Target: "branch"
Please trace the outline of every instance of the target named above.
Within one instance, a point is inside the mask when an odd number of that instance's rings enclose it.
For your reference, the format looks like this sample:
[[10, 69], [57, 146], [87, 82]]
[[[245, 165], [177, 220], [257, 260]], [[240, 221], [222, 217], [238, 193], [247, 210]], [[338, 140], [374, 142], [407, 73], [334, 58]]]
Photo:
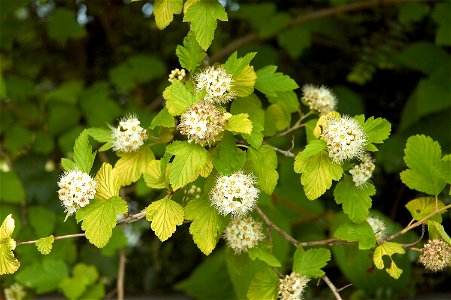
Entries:
[[329, 288], [332, 292], [337, 300], [342, 300], [342, 299], [336, 287], [335, 286], [325, 274], [322, 278], [323, 281], [327, 284]]
[[272, 222], [257, 205], [256, 210], [257, 212], [263, 220], [268, 227], [270, 227], [285, 239], [290, 242], [290, 243], [296, 247], [298, 247], [299, 243], [298, 241], [291, 236], [286, 232], [273, 223]]
[[117, 287], [117, 291], [118, 295], [117, 296], [118, 300], [124, 300], [124, 281], [125, 275], [126, 259], [125, 250], [120, 248], [119, 253], [119, 266], [118, 270]]

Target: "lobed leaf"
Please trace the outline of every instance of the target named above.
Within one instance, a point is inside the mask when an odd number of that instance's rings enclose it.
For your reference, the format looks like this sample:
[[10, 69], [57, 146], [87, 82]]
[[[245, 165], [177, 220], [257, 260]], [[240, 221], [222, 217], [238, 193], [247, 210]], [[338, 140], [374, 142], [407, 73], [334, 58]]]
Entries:
[[183, 46], [178, 45], [176, 49], [176, 54], [179, 59], [180, 65], [184, 68], [192, 72], [199, 66], [206, 56], [206, 54], [199, 45], [196, 40], [194, 34], [188, 34], [183, 41]]
[[344, 224], [339, 227], [335, 232], [333, 236], [337, 238], [351, 242], [358, 242], [359, 250], [365, 250], [370, 249], [374, 247], [376, 243], [376, 239], [373, 230], [367, 222], [363, 222], [359, 224]]
[[159, 189], [164, 189], [169, 187], [169, 180], [168, 175], [169, 165], [166, 169], [162, 170], [162, 164], [160, 160], [155, 160], [151, 161], [147, 169], [146, 173], [143, 174], [144, 179], [146, 183], [150, 188]]
[[224, 126], [224, 130], [231, 131], [231, 132], [238, 133], [251, 134], [252, 130], [252, 123], [249, 119], [249, 117], [247, 113], [240, 113], [242, 114], [233, 115], [228, 119], [226, 125]]
[[225, 70], [229, 73], [233, 75], [233, 82], [232, 91], [234, 91], [238, 97], [245, 97], [250, 95], [253, 93], [256, 80], [257, 76], [255, 72], [253, 67], [249, 65], [250, 61], [256, 56], [256, 52], [252, 52], [248, 53], [243, 57], [237, 58], [237, 54], [235, 51], [227, 60], [224, 65]]
[[168, 111], [172, 116], [176, 116], [180, 115], [196, 102], [196, 98], [194, 94], [193, 94], [186, 88], [184, 84], [177, 80], [167, 87], [163, 93], [163, 96], [166, 101], [166, 107]]
[[221, 174], [228, 175], [240, 170], [244, 165], [246, 161], [246, 152], [237, 148], [235, 141], [231, 133], [225, 133], [222, 142], [216, 147], [219, 148], [217, 157], [213, 158], [213, 163], [216, 170]]
[[119, 192], [121, 185], [121, 175], [117, 169], [113, 169], [109, 163], [103, 163], [101, 167], [97, 173], [95, 179], [97, 184], [96, 191], [96, 196], [95, 194], [96, 199], [107, 200], [115, 196], [119, 196]]
[[96, 152], [92, 153], [92, 148], [89, 143], [89, 138], [87, 130], [83, 130], [75, 141], [74, 149], [74, 161], [79, 170], [86, 173], [89, 173], [93, 165], [96, 154]]
[[[432, 213], [446, 206], [442, 201], [437, 200], [433, 197], [421, 197], [412, 200], [407, 203], [406, 207], [411, 214], [413, 219], [419, 221], [428, 216]], [[440, 213], [428, 219], [433, 221], [442, 222], [442, 217]]]
[[262, 68], [256, 71], [257, 79], [255, 84], [255, 88], [261, 92], [269, 96], [276, 96], [278, 92], [282, 92], [289, 91], [299, 88], [298, 84], [291, 78], [289, 76], [279, 72], [276, 72], [278, 66], [271, 65]]
[[331, 258], [331, 254], [329, 250], [325, 248], [320, 248], [312, 249], [305, 251], [301, 248], [297, 248], [294, 254], [293, 261], [293, 271], [299, 273], [304, 276], [311, 278], [319, 278], [325, 275], [325, 272], [321, 269], [327, 265], [327, 263]]
[[151, 161], [155, 160], [155, 156], [149, 146], [142, 146], [138, 151], [127, 153], [119, 153], [120, 159], [116, 163], [114, 168], [118, 174], [120, 174], [119, 181], [121, 186], [125, 186], [137, 181], [142, 175], [148, 171]]
[[279, 286], [279, 278], [272, 268], [267, 267], [255, 274], [255, 275], [250, 284], [247, 294], [247, 298], [250, 300], [262, 300], [260, 299], [274, 300], [278, 298]]
[[262, 191], [270, 195], [274, 190], [277, 184], [279, 176], [277, 169], [278, 163], [277, 156], [274, 150], [270, 146], [264, 145], [257, 150], [250, 148], [247, 150], [248, 156], [248, 161], [252, 168], [254, 175], [256, 175], [258, 179], [258, 184]]
[[390, 266], [385, 269], [388, 274], [395, 279], [399, 278], [403, 272], [395, 263], [392, 258], [392, 255], [397, 253], [400, 254], [404, 254], [405, 251], [401, 244], [390, 242], [385, 242], [377, 247], [374, 252], [373, 259], [375, 266], [379, 269], [383, 269], [385, 265], [383, 260], [383, 256], [385, 255], [389, 256], [390, 260]]
[[377, 151], [377, 148], [372, 144], [378, 144], [382, 143], [389, 137], [391, 130], [391, 126], [390, 122], [383, 118], [379, 118], [369, 117], [362, 125], [367, 138], [366, 147], [366, 151]]
[[153, 202], [145, 209], [146, 214], [146, 218], [151, 224], [152, 229], [160, 240], [163, 241], [167, 240], [176, 230], [176, 226], [182, 225], [184, 218], [184, 214], [183, 207], [176, 202], [167, 198], [166, 198]]
[[50, 236], [42, 238], [41, 238], [36, 242], [36, 246], [38, 250], [41, 254], [46, 255], [50, 253], [52, 249], [54, 240], [54, 236], [52, 235], [50, 235]]
[[156, 0], [154, 4], [154, 8], [153, 12], [155, 16], [156, 25], [160, 29], [164, 29], [172, 22], [174, 14], [180, 14], [183, 8], [183, 0]]
[[250, 249], [247, 252], [249, 256], [254, 262], [257, 258], [258, 259], [269, 265], [267, 266], [274, 267], [281, 267], [281, 264], [279, 260], [271, 253], [266, 249], [265, 250], [264, 244], [262, 244]]

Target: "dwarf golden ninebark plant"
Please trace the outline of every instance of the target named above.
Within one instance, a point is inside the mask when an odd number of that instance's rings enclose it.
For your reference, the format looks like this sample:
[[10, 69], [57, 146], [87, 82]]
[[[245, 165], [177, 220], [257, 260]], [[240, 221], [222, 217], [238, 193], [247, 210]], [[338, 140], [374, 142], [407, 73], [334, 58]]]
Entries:
[[[77, 225], [62, 234], [45, 229], [47, 220], [38, 217], [30, 220], [37, 231], [15, 238], [16, 223], [23, 217], [13, 212], [4, 214], [0, 229], [0, 269], [7, 299], [22, 299], [25, 295], [24, 287], [39, 294], [60, 290], [69, 299], [99, 299], [105, 295], [105, 283], [96, 267], [65, 256], [64, 249], [52, 254], [57, 245], [72, 238], [86, 239], [94, 247], [109, 253], [120, 251], [123, 261], [126, 257], [124, 235], [131, 223], [146, 222], [146, 237], [151, 235], [163, 242], [174, 237], [174, 233], [184, 227], [199, 251], [214, 258], [206, 261], [187, 279], [178, 285], [179, 289], [196, 298], [220, 298], [219, 292], [196, 292], [196, 279], [210, 284], [218, 272], [227, 272], [225, 280], [234, 287], [224, 297], [259, 299], [303, 299], [320, 278], [335, 297], [341, 300], [340, 291], [328, 276], [330, 266], [338, 266], [357, 288], [363, 288], [344, 264], [351, 264], [358, 274], [379, 280], [402, 280], [411, 270], [409, 257], [433, 272], [446, 271], [451, 265], [451, 239], [445, 230], [442, 215], [450, 211], [451, 155], [444, 152], [437, 141], [425, 134], [411, 135], [403, 146], [406, 168], [400, 174], [401, 182], [416, 195], [405, 205], [412, 219], [402, 226], [373, 209], [373, 198], [381, 189], [371, 180], [378, 170], [377, 153], [385, 143], [390, 144], [391, 124], [386, 118], [340, 112], [340, 98], [334, 89], [312, 82], [298, 83], [288, 73], [284, 74], [273, 63], [253, 65], [259, 52], [232, 51], [220, 57], [210, 48], [214, 37], [220, 35], [218, 24], [228, 21], [227, 1], [205, 0], [155, 0], [152, 5], [156, 26], [163, 31], [179, 14], [190, 30], [173, 52], [173, 60], [178, 60], [179, 66], [167, 74], [168, 79], [161, 88], [164, 105], [154, 115], [132, 110], [121, 116], [116, 114], [110, 123], [95, 124], [96, 111], [87, 110], [86, 124], [76, 134], [74, 145], [64, 158], [59, 157], [61, 172], [54, 191], [60, 200], [51, 202], [67, 223], [74, 219]], [[330, 211], [308, 221], [306, 226], [319, 222], [324, 229], [320, 232], [294, 235], [286, 219], [287, 215], [296, 214], [319, 201], [329, 201]], [[142, 58], [134, 58], [110, 74], [119, 87], [147, 81], [146, 70], [139, 69]], [[268, 37], [278, 30], [296, 25], [281, 13], [268, 20], [268, 28], [260, 27], [259, 37]], [[280, 187], [287, 184], [288, 177], [297, 179], [287, 195], [299, 210], [288, 209], [277, 201]], [[130, 195], [142, 189], [154, 191], [145, 203], [131, 204]], [[26, 251], [17, 250], [33, 243], [41, 255], [53, 259], [35, 261]], [[122, 81], [120, 74], [134, 68], [140, 70], [131, 82]], [[119, 268], [118, 295], [124, 297], [123, 276], [128, 274]], [[84, 96], [95, 99], [105, 87], [101, 83]], [[372, 62], [360, 61], [349, 78], [355, 78], [363, 64]], [[75, 80], [64, 87], [72, 91], [80, 88]], [[8, 170], [2, 170], [3, 181], [17, 182], [7, 177]], [[284, 44], [290, 37], [281, 35], [279, 43]], [[273, 13], [274, 5], [261, 4]], [[72, 101], [70, 97], [57, 105], [66, 105]], [[288, 150], [282, 147], [288, 140], [292, 146]], [[151, 60], [149, 66], [158, 69], [159, 65]], [[369, 70], [360, 80], [372, 77]], [[303, 35], [293, 33], [294, 40]]]

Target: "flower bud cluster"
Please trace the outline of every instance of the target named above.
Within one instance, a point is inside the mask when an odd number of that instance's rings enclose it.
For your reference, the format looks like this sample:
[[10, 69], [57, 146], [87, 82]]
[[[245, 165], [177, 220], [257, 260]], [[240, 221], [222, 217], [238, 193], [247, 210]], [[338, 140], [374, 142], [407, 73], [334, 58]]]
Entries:
[[386, 231], [386, 226], [383, 221], [378, 218], [374, 217], [368, 217], [367, 220], [368, 223], [371, 227], [374, 233], [377, 240], [380, 240], [385, 237]]
[[320, 137], [327, 143], [327, 149], [330, 157], [334, 163], [339, 164], [343, 163], [346, 160], [357, 158], [361, 158], [364, 152], [364, 148], [366, 141], [366, 136], [360, 125], [352, 117], [344, 116], [338, 119], [334, 118], [329, 119]]
[[224, 237], [229, 247], [234, 250], [235, 254], [239, 254], [242, 252], [246, 252], [250, 249], [256, 246], [264, 237], [262, 230], [262, 224], [254, 220], [250, 217], [242, 219], [235, 219], [231, 221], [228, 225], [225, 230]]
[[336, 98], [329, 89], [324, 86], [318, 87], [311, 85], [304, 85], [302, 89], [302, 100], [305, 101], [311, 110], [316, 110], [321, 114], [325, 114], [334, 110], [336, 106], [337, 102]]
[[235, 93], [231, 89], [233, 80], [231, 74], [228, 74], [222, 66], [209, 66], [200, 73], [195, 76], [196, 86], [196, 91], [198, 92], [204, 89], [206, 90], [206, 95], [204, 99], [211, 102], [220, 104], [229, 102], [235, 97]]
[[240, 171], [234, 173], [229, 176], [219, 176], [215, 185], [210, 192], [212, 204], [216, 207], [220, 214], [224, 215], [228, 215], [230, 214], [238, 218], [245, 215], [254, 208], [260, 191], [253, 185], [257, 182], [254, 177]]
[[96, 191], [96, 182], [89, 174], [82, 172], [78, 170], [74, 170], [65, 172], [58, 183], [59, 188], [58, 192], [59, 198], [66, 209], [67, 215], [72, 215], [76, 210], [89, 204], [90, 200], [94, 198]]
[[373, 172], [375, 168], [375, 165], [369, 153], [365, 153], [362, 158], [362, 160], [360, 164], [354, 166], [349, 172], [352, 176], [352, 180], [354, 181], [356, 187], [362, 187], [372, 176]]
[[169, 77], [168, 81], [172, 83], [173, 82], [176, 80], [182, 81], [185, 77], [186, 75], [186, 71], [184, 69], [180, 69], [176, 68], [177, 69], [172, 70], [169, 76]]
[[279, 290], [280, 299], [285, 300], [297, 300], [302, 299], [302, 295], [308, 282], [310, 279], [305, 276], [301, 276], [298, 272], [293, 272], [289, 275], [286, 275], [284, 279], [280, 279]]
[[192, 185], [188, 191], [187, 193], [190, 198], [195, 199], [199, 199], [202, 192], [202, 189], [199, 187], [195, 185]]
[[223, 128], [227, 121], [225, 118], [224, 113], [217, 109], [213, 104], [206, 101], [202, 101], [195, 104], [182, 114], [180, 120], [180, 124], [176, 127], [182, 134], [188, 136], [188, 141], [197, 143], [203, 146], [208, 145], [213, 143], [218, 135], [224, 131]]
[[8, 300], [24, 300], [27, 295], [26, 291], [24, 289], [20, 284], [16, 282], [9, 287], [4, 289], [5, 299]]
[[123, 119], [119, 122], [119, 126], [115, 128], [112, 128], [113, 150], [121, 152], [133, 152], [139, 149], [144, 143], [147, 138], [147, 134], [145, 129], [140, 126], [140, 122], [137, 118], [133, 116], [128, 117]]
[[447, 267], [451, 266], [451, 246], [447, 242], [437, 239], [429, 240], [424, 246], [422, 250], [422, 254], [419, 258], [419, 262], [423, 264], [425, 268], [434, 272], [440, 271]]

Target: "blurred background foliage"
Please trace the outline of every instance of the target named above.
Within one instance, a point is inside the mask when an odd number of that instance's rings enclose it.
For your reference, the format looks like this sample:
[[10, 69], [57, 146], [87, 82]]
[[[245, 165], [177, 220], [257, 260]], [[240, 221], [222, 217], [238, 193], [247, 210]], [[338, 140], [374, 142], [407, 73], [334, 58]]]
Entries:
[[[167, 83], [168, 72], [179, 66], [174, 50], [189, 30], [179, 14], [163, 32], [157, 29], [152, 13], [153, 1], [105, 0], [100, 1], [66, 0], [1, 0], [0, 5], [0, 176], [0, 221], [11, 212], [16, 220], [15, 240], [20, 241], [33, 240], [53, 234], [58, 235], [80, 232], [73, 217], [63, 223], [64, 214], [56, 193], [60, 158], [70, 155], [75, 138], [83, 128], [116, 123], [118, 118], [132, 112], [138, 115], [145, 126], [149, 126], [152, 118], [164, 105], [161, 94]], [[406, 138], [413, 134], [424, 133], [438, 141], [446, 153], [451, 149], [451, 93], [450, 88], [451, 4], [447, 1], [356, 1], [334, 0], [298, 1], [261, 1], [221, 0], [229, 15], [229, 22], [219, 22], [213, 43], [209, 50], [210, 60], [223, 62], [231, 52], [228, 47], [232, 46], [242, 55], [250, 51], [259, 52], [252, 63], [256, 69], [269, 64], [278, 65], [280, 71], [291, 76], [301, 85], [309, 83], [331, 87], [339, 98], [338, 112], [352, 115], [363, 113], [388, 119], [393, 125], [392, 135], [376, 156], [377, 166], [373, 181], [379, 190], [373, 200], [374, 213], [386, 219], [393, 231], [410, 221], [404, 206], [416, 194], [401, 184], [398, 173], [405, 167], [402, 159]], [[53, 252], [45, 257], [39, 254], [34, 245], [19, 246], [16, 251], [22, 265], [16, 274], [0, 278], [0, 286], [7, 287], [17, 280], [32, 294], [62, 293], [70, 299], [97, 298], [113, 293], [118, 271], [118, 248], [128, 253], [125, 283], [126, 295], [168, 294], [179, 292], [201, 298], [230, 299], [239, 284], [234, 276], [246, 268], [246, 261], [228, 262], [221, 246], [208, 259], [194, 246], [186, 226], [182, 226], [169, 241], [162, 243], [154, 236], [145, 220], [115, 230], [107, 247], [99, 250], [83, 239], [68, 239], [55, 242]], [[340, 245], [333, 248], [335, 261], [325, 271], [338, 287], [351, 283], [355, 286], [342, 292], [345, 298], [408, 296], [447, 289], [445, 280], [451, 273], [427, 274], [415, 263], [416, 257], [403, 256], [400, 263], [405, 272], [398, 282], [369, 266], [359, 273], [355, 267], [367, 264], [368, 253], [360, 253], [350, 261]], [[269, 213], [274, 222], [302, 241], [328, 238], [340, 216], [336, 216], [337, 207], [328, 195], [311, 203], [307, 200], [293, 171], [291, 159], [280, 157], [279, 166], [280, 180], [272, 199], [260, 199], [263, 203], [277, 205], [278, 210]], [[139, 211], [160, 195], [139, 182], [126, 193], [131, 213]], [[291, 254], [287, 242], [274, 235], [277, 255], [283, 262]], [[330, 291], [312, 284], [307, 296], [328, 296]], [[290, 148], [291, 137], [271, 140], [283, 149]], [[305, 134], [299, 131], [296, 135], [296, 149], [304, 147]], [[418, 237], [412, 234], [405, 239], [412, 242]], [[106, 153], [104, 159], [114, 159]]]

